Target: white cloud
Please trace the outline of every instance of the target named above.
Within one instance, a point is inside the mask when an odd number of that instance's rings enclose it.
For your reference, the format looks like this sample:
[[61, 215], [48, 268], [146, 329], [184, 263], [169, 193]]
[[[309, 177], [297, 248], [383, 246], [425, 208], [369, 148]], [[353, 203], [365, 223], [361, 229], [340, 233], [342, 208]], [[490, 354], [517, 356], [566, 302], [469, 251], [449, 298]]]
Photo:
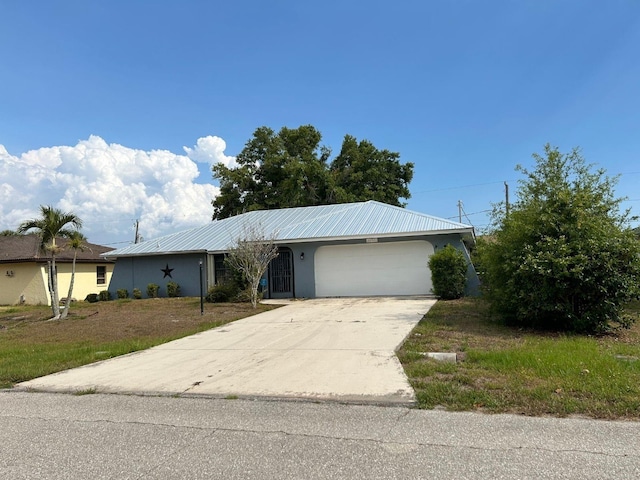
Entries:
[[196, 144], [193, 149], [185, 146], [183, 148], [189, 158], [200, 163], [208, 163], [209, 165], [213, 165], [217, 163], [221, 163], [230, 168], [237, 166], [235, 161], [237, 157], [231, 156], [227, 156], [223, 153], [226, 148], [226, 143], [222, 138], [215, 136], [206, 136], [198, 139]]
[[220, 192], [217, 186], [195, 182], [200, 174], [196, 162], [235, 164], [235, 158], [224, 154], [226, 143], [219, 137], [209, 136], [198, 139], [194, 148], [184, 148], [187, 155], [180, 155], [164, 150], [144, 151], [106, 142], [101, 137], [93, 135], [74, 146], [58, 146], [42, 148], [16, 156], [12, 155], [0, 143], [0, 230], [16, 228], [22, 221], [37, 217], [40, 205], [51, 205], [76, 214], [84, 221], [83, 231], [91, 242], [104, 244], [133, 240], [133, 223], [139, 218], [141, 233], [146, 239], [183, 229], [201, 225], [211, 220], [212, 211], [211, 200]]

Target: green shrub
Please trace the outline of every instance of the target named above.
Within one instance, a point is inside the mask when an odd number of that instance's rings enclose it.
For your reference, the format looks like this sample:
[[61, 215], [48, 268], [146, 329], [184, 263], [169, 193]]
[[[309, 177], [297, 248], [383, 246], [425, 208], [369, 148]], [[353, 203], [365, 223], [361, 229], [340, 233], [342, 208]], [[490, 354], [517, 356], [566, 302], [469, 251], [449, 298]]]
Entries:
[[210, 303], [222, 303], [227, 302], [234, 301], [241, 290], [235, 282], [225, 282], [227, 283], [222, 283], [209, 288], [207, 293], [205, 297], [205, 300]]
[[464, 294], [466, 282], [467, 262], [462, 252], [451, 245], [447, 245], [442, 249], [434, 253], [429, 260], [429, 266], [432, 276], [433, 290], [436, 295], [445, 300], [461, 298]]
[[180, 285], [173, 281], [169, 281], [166, 286], [167, 290], [167, 296], [170, 297], [179, 297], [180, 295]]
[[98, 296], [100, 301], [108, 301], [112, 299], [110, 292], [107, 290], [103, 290], [99, 292]]
[[[251, 287], [247, 287], [240, 290], [234, 298], [233, 301], [241, 303], [245, 303], [252, 302], [252, 298]], [[259, 302], [263, 297], [265, 292], [259, 291], [257, 292], [256, 301]]]
[[136, 288], [134, 288], [132, 294], [133, 298], [136, 299], [141, 299], [142, 297], [142, 293], [140, 289]]
[[158, 285], [154, 283], [149, 283], [147, 286], [147, 296], [150, 298], [157, 298], [159, 294], [159, 285]]
[[629, 227], [630, 217], [614, 194], [615, 178], [606, 177], [603, 170], [593, 171], [576, 148], [568, 155], [546, 144], [544, 156], [535, 154], [536, 166], [533, 171], [517, 167], [527, 178], [520, 183], [516, 202], [508, 209], [499, 209], [494, 212], [495, 229], [489, 238], [477, 244], [484, 291], [494, 310], [508, 324], [520, 327], [588, 333], [601, 333], [617, 327], [629, 327], [635, 319], [624, 312], [624, 304], [640, 295], [640, 244]]
[[85, 297], [85, 301], [91, 303], [95, 303], [99, 301], [99, 297], [98, 294], [94, 293], [90, 293]]
[[120, 299], [125, 299], [129, 297], [129, 293], [127, 289], [119, 289], [115, 292], [117, 293], [117, 298]]

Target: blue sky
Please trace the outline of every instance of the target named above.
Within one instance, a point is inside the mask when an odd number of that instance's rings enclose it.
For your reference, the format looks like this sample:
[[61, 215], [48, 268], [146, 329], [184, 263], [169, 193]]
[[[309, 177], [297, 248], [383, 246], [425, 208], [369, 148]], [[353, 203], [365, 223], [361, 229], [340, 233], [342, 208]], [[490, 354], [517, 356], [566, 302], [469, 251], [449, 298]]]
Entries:
[[2, 2], [0, 40], [0, 229], [15, 228], [20, 221], [35, 216], [41, 202], [73, 211], [84, 219], [90, 242], [118, 245], [133, 238], [133, 221], [140, 218], [142, 234], [148, 238], [201, 224], [213, 213], [209, 201], [216, 191], [210, 173], [211, 163], [237, 155], [257, 127], [265, 125], [275, 129], [311, 124], [323, 133], [323, 143], [337, 153], [345, 133], [372, 141], [377, 147], [399, 152], [402, 161], [416, 164], [408, 208], [437, 216], [458, 218], [457, 200], [462, 200], [468, 221], [481, 231], [488, 223], [485, 211], [504, 198], [503, 182], [508, 180], [512, 196], [517, 188], [516, 164], [532, 165], [531, 153], [542, 151], [547, 142], [566, 152], [579, 145], [587, 161], [621, 176], [616, 193], [630, 198], [624, 205], [640, 215], [640, 3], [634, 0], [602, 2], [585, 0], [543, 1], [330, 1], [321, 2], [277, 1], [48, 1]]

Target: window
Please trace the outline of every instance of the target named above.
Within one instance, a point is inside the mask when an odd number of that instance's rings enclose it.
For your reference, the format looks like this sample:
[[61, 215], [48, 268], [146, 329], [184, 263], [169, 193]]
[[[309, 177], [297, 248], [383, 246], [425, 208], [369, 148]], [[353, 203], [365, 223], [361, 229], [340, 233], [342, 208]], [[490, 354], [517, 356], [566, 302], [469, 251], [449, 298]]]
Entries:
[[97, 279], [97, 283], [98, 285], [102, 285], [106, 284], [106, 266], [97, 266], [96, 269]]
[[222, 254], [215, 254], [214, 257], [214, 268], [215, 284], [217, 285], [222, 284], [228, 281], [232, 280], [232, 275], [230, 270], [225, 263], [225, 259], [226, 255]]

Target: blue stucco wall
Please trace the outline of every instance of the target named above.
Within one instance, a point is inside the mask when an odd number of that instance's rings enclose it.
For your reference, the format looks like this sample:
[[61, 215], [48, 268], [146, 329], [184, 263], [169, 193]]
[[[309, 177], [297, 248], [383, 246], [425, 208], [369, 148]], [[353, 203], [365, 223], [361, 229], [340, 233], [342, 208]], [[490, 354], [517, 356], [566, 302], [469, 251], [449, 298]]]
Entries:
[[[293, 254], [295, 295], [298, 298], [314, 298], [316, 294], [315, 289], [315, 273], [313, 260], [317, 249], [322, 246], [333, 245], [365, 244], [367, 239], [358, 240], [333, 241], [286, 244], [280, 246], [291, 248]], [[425, 240], [431, 243], [436, 251], [450, 244], [463, 252], [468, 261], [466, 295], [477, 295], [479, 290], [479, 280], [467, 251], [462, 242], [462, 238], [458, 233], [448, 235], [431, 235], [411, 237], [385, 238], [379, 238], [378, 243], [413, 240]], [[304, 261], [299, 257], [304, 253]]]
[[[182, 255], [168, 255], [133, 257], [125, 257], [117, 259], [109, 286], [109, 290], [113, 298], [116, 298], [116, 290], [123, 288], [128, 289], [130, 296], [134, 288], [140, 289], [145, 299], [148, 283], [154, 283], [160, 286], [159, 296], [165, 297], [167, 293], [166, 286], [168, 282], [173, 281], [179, 285], [181, 290], [181, 296], [200, 296], [199, 275], [199, 261], [203, 259], [203, 274], [206, 293], [206, 255], [200, 254], [186, 254]], [[163, 271], [168, 266], [171, 270], [171, 277], [165, 275]]]
[[[182, 296], [200, 296], [199, 273], [199, 260], [203, 261], [204, 292], [206, 293], [208, 283], [213, 285], [213, 255], [197, 254], [184, 254], [182, 255], [166, 255], [131, 257], [125, 257], [117, 259], [109, 287], [110, 292], [115, 299], [117, 289], [126, 288], [131, 296], [133, 288], [139, 288], [145, 298], [148, 283], [157, 283], [160, 287], [160, 296], [166, 296], [166, 285], [170, 280], [180, 284]], [[329, 245], [366, 244], [366, 238], [358, 240], [333, 241], [284, 244], [279, 246], [288, 248], [292, 251], [294, 276], [294, 293], [296, 298], [312, 298], [316, 297], [314, 259], [317, 248]], [[479, 287], [478, 278], [462, 242], [461, 235], [439, 235], [393, 238], [378, 238], [379, 243], [398, 241], [417, 240], [425, 240], [431, 243], [436, 251], [450, 244], [464, 253], [469, 262], [466, 295], [478, 295]], [[171, 270], [171, 277], [165, 277], [163, 271], [167, 265]], [[300, 257], [304, 252], [304, 258]]]

